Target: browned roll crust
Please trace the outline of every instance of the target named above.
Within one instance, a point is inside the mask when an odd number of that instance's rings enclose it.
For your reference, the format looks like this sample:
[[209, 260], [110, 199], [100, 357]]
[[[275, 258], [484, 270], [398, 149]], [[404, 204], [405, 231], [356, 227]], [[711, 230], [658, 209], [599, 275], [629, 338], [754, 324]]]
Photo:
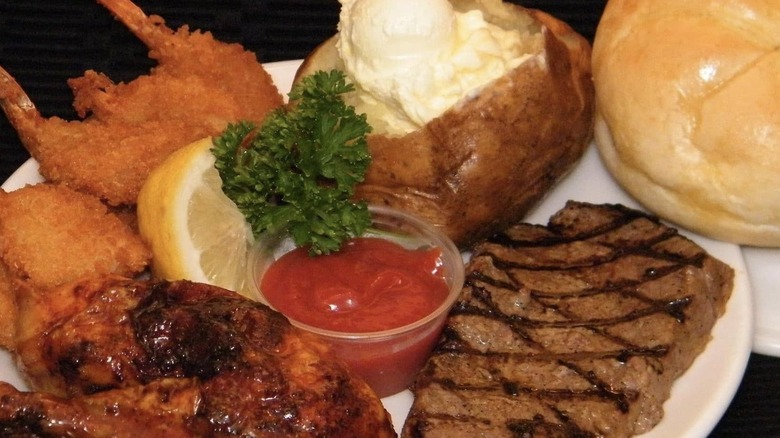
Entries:
[[780, 110], [777, 97], [780, 93], [780, 3], [770, 0], [743, 0], [727, 2], [610, 0], [599, 25], [593, 48], [593, 72], [597, 98], [596, 142], [608, 168], [623, 187], [649, 209], [664, 218], [705, 235], [742, 244], [780, 247], [780, 142]]
[[[525, 215], [573, 165], [582, 155], [591, 137], [593, 110], [593, 90], [590, 67], [590, 47], [587, 41], [564, 23], [540, 11], [530, 10], [496, 0], [451, 1], [456, 10], [463, 11], [481, 7], [487, 20], [504, 28], [517, 28], [526, 33], [532, 56], [525, 62], [493, 83], [486, 86], [474, 98], [461, 100], [457, 105], [419, 129], [402, 136], [388, 136], [377, 130], [368, 139], [373, 161], [365, 181], [358, 189], [358, 195], [372, 203], [388, 205], [409, 211], [441, 228], [461, 247], [501, 229]], [[297, 78], [321, 70], [340, 68], [341, 61], [335, 47], [335, 38], [331, 38], [315, 50], [298, 70]]]

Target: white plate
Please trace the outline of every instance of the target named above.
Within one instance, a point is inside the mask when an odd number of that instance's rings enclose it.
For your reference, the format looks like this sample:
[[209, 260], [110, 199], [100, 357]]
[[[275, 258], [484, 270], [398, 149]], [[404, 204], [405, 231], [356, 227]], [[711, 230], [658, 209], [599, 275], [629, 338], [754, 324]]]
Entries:
[[[738, 246], [710, 240], [686, 232], [686, 234], [715, 256], [732, 266], [736, 273], [734, 290], [725, 314], [714, 327], [712, 341], [689, 369], [674, 385], [671, 396], [664, 406], [666, 413], [663, 420], [643, 437], [705, 437], [715, 425], [730, 403], [742, 378], [751, 349], [752, 327], [752, 304], [746, 270], [741, 250]], [[593, 202], [621, 203], [636, 208], [637, 204], [620, 189], [603, 167], [594, 147], [590, 147], [584, 158], [573, 171], [540, 205], [528, 218], [531, 222], [546, 223], [549, 216], [560, 208], [570, 199]], [[409, 390], [382, 400], [393, 419], [395, 428], [399, 431], [412, 402], [412, 396]], [[20, 167], [1, 187], [6, 190], [16, 189], [28, 183], [35, 183], [41, 180], [36, 163], [32, 159]], [[288, 90], [300, 60], [266, 64], [266, 68], [274, 78], [280, 90]], [[24, 384], [7, 353], [0, 351], [0, 379], [24, 388]]]
[[743, 253], [746, 263], [751, 286], [753, 291], [755, 329], [753, 340], [753, 352], [780, 357], [780, 249], [770, 248], [743, 247]]

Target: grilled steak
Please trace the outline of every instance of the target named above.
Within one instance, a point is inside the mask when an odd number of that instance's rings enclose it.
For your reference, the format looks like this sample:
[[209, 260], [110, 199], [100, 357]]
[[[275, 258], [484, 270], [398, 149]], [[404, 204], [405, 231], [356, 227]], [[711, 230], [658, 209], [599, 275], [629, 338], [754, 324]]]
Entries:
[[663, 416], [662, 406], [675, 379], [684, 372], [709, 341], [711, 328], [724, 309], [732, 288], [734, 270], [653, 217], [623, 206], [570, 202], [545, 226], [520, 223], [476, 246], [468, 266], [466, 285], [450, 316], [441, 341], [413, 386], [415, 400], [403, 431], [403, 437], [622, 437], [649, 431]]

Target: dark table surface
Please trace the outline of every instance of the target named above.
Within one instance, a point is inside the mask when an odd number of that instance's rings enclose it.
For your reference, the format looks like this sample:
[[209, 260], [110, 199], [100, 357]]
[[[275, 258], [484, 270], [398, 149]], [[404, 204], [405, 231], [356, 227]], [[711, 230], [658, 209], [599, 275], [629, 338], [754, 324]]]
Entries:
[[[88, 68], [103, 72], [116, 81], [127, 81], [146, 72], [154, 64], [146, 58], [146, 49], [102, 8], [92, 0], [0, 0], [0, 65], [16, 77], [45, 116], [75, 117], [71, 107], [72, 96], [65, 82], [67, 78], [79, 76]], [[256, 53], [263, 62], [302, 58], [320, 42], [334, 33], [338, 17], [339, 3], [335, 0], [138, 0], [137, 4], [149, 13], [159, 14], [165, 18], [169, 26], [176, 28], [183, 24], [212, 32], [222, 41], [239, 42]], [[710, 437], [780, 437], [780, 358], [752, 354], [745, 376], [732, 403]], [[566, 21], [591, 40], [606, 0], [519, 0], [519, 4], [544, 10]], [[29, 156], [5, 118], [0, 117], [0, 181], [6, 180]], [[702, 400], [709, 396], [706, 392], [701, 394]]]

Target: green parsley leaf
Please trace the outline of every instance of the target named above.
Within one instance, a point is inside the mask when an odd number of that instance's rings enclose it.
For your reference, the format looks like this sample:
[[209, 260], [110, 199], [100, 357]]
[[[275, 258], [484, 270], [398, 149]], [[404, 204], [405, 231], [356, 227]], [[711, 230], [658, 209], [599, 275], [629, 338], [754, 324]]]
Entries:
[[310, 255], [325, 254], [339, 250], [344, 239], [361, 235], [370, 224], [370, 216], [365, 201], [352, 201], [356, 185], [362, 182], [371, 160], [365, 138], [371, 129], [364, 114], [356, 114], [354, 108], [345, 104], [340, 95], [354, 90], [342, 71], [334, 70], [329, 72], [320, 71], [304, 78], [289, 94], [291, 104], [279, 108], [268, 115], [261, 126], [245, 121], [232, 124], [216, 139], [212, 151], [216, 157], [216, 167], [222, 179], [224, 193], [236, 203], [257, 235], [267, 231], [287, 231], [298, 246], [310, 245]]

